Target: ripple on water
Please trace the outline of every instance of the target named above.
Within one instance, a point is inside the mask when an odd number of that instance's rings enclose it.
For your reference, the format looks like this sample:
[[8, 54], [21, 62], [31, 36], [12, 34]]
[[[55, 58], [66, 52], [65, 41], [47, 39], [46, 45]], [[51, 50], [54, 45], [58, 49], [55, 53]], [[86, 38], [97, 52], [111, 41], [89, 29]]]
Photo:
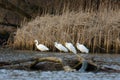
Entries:
[[0, 80], [120, 80], [120, 74], [118, 73], [105, 73], [101, 72], [97, 73], [88, 72], [88, 73], [72, 72], [58, 71], [51, 71], [53, 72], [49, 71], [42, 71], [44, 72], [38, 71], [32, 71], [16, 70], [9, 70], [1, 69], [0, 72]]

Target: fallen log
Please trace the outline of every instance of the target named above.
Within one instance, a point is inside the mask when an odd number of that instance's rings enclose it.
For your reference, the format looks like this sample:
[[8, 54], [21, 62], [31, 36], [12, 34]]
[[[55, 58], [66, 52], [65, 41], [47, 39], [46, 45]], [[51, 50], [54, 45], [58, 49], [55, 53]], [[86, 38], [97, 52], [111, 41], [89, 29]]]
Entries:
[[119, 70], [117, 70], [110, 68], [104, 67], [104, 68], [99, 66], [91, 61], [89, 59], [88, 61], [86, 60], [82, 57], [78, 55], [76, 56], [78, 57], [71, 60], [71, 58], [67, 58], [66, 60], [66, 58], [56, 57], [45, 57], [47, 56], [43, 57], [35, 57], [27, 59], [18, 60], [14, 61], [3, 62], [2, 60], [0, 63], [0, 69], [18, 69], [22, 70], [20, 69], [25, 70], [40, 70], [45, 71], [50, 70], [48, 71], [53, 71], [57, 70], [58, 72], [58, 70], [71, 71], [79, 71], [81, 69], [83, 61], [86, 61], [88, 65], [87, 66], [85, 69], [85, 71], [90, 71], [95, 72], [99, 71], [108, 72], [120, 72]]
[[0, 67], [5, 65], [9, 65], [7, 66], [12, 65], [19, 64], [27, 62], [29, 62], [37, 60], [37, 58], [28, 58], [30, 59], [25, 59], [13, 61], [7, 61], [9, 62], [5, 61], [6, 62], [2, 61], [0, 63]]
[[[74, 71], [80, 69], [82, 65], [82, 60], [83, 60], [85, 59], [81, 59], [79, 56], [79, 59], [73, 60], [72, 64], [74, 65], [69, 64], [68, 62], [64, 61], [65, 60], [57, 57], [43, 57], [41, 58], [33, 58], [20, 60], [14, 61], [4, 62], [0, 62], [0, 68], [3, 69], [1, 68], [8, 69], [18, 69], [33, 70], [42, 70], [41, 67], [41, 66], [44, 67], [46, 66], [46, 69], [49, 70], [62, 70], [69, 71], [67, 70], [71, 71]], [[87, 70], [93, 69], [95, 69], [98, 67], [95, 65], [93, 65], [93, 63], [88, 62], [88, 65]], [[91, 68], [91, 67], [95, 67], [96, 68]], [[56, 68], [57, 69], [52, 69], [52, 68]], [[43, 64], [41, 63], [46, 62]], [[92, 71], [94, 70], [90, 70]], [[52, 65], [49, 65], [50, 64]]]
[[113, 73], [113, 72], [120, 73], [120, 70], [112, 69], [114, 68], [104, 67], [105, 68], [101, 67], [99, 70], [100, 72], [104, 72]]

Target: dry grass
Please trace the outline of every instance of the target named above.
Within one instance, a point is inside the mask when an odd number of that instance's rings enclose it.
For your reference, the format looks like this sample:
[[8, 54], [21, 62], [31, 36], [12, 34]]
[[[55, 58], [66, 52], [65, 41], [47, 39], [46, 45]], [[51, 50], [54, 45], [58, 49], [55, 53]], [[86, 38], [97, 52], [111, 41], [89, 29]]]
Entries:
[[[84, 44], [89, 48], [91, 52], [113, 52], [120, 53], [120, 5], [120, 0], [38, 0], [32, 1], [34, 0], [27, 0], [32, 4], [28, 6], [24, 1], [16, 0], [12, 0], [11, 2], [17, 5], [22, 9], [26, 11], [33, 16], [34, 15], [38, 14], [38, 15], [42, 14], [41, 18], [40, 16], [37, 17], [33, 20], [28, 23], [24, 23], [22, 28], [18, 29], [14, 38], [14, 42], [12, 46], [17, 49], [25, 49], [34, 50], [35, 48], [34, 43], [34, 39], [38, 39], [40, 43], [42, 43], [46, 45], [51, 48], [52, 51], [55, 51], [54, 44], [53, 46], [54, 41], [57, 41], [64, 44], [67, 40], [67, 42], [71, 42], [75, 45], [76, 41]], [[1, 10], [0, 17], [0, 21], [4, 21], [4, 16], [9, 13], [9, 14], [12, 13], [2, 9]], [[16, 22], [16, 19], [14, 19], [13, 22]], [[55, 15], [50, 15], [50, 14], [54, 14]]]
[[14, 39], [13, 47], [19, 49], [26, 49], [33, 50], [35, 49], [34, 42], [35, 39], [39, 40], [39, 43], [45, 44], [47, 46], [53, 51], [55, 51], [55, 48], [53, 43], [56, 41], [61, 43], [63, 44], [66, 42], [71, 42], [75, 45], [76, 42], [79, 42], [85, 44], [90, 50], [90, 52], [114, 52], [119, 53], [120, 51], [120, 11], [114, 11], [110, 10], [112, 11], [106, 11], [97, 13], [91, 12], [81, 12], [83, 11], [75, 12], [71, 12], [67, 11], [61, 15], [53, 15], [55, 16], [49, 15], [46, 14], [46, 15], [39, 17], [39, 16], [37, 17], [33, 20], [28, 23], [25, 24], [24, 23], [22, 28], [18, 29], [16, 35]]

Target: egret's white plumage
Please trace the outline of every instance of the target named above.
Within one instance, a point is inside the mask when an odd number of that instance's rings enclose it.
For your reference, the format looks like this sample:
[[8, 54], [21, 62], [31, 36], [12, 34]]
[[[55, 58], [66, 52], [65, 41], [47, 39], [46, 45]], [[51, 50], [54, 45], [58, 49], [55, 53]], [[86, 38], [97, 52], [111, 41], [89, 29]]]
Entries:
[[36, 46], [38, 50], [43, 51], [48, 51], [49, 49], [49, 48], [42, 44], [38, 44], [38, 40], [34, 40]]
[[57, 49], [64, 52], [68, 52], [68, 49], [63, 46], [62, 44], [55, 42], [54, 44]]
[[66, 42], [65, 45], [68, 49], [70, 51], [74, 53], [75, 54], [78, 52], [76, 50], [72, 43], [70, 43]]
[[83, 53], [89, 53], [89, 49], [86, 48], [83, 44], [77, 43], [76, 44], [77, 49], [81, 51]]

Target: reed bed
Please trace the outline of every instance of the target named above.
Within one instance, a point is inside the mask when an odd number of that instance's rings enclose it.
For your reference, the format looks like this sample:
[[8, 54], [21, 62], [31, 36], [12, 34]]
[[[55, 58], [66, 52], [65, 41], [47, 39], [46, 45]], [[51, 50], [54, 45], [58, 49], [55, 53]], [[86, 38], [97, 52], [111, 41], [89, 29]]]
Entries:
[[37, 2], [40, 6], [40, 12], [38, 13], [42, 13], [42, 16], [38, 16], [34, 19], [27, 23], [22, 23], [22, 27], [18, 29], [17, 30], [15, 38], [14, 36], [14, 41], [12, 45], [14, 49], [21, 49], [36, 50], [34, 40], [36, 39], [40, 42], [38, 43], [44, 44], [49, 47], [51, 51], [56, 51], [56, 47], [55, 49], [54, 44], [55, 41], [59, 42], [63, 44], [66, 42], [70, 42], [74, 44], [75, 46], [76, 42], [82, 43], [90, 49], [90, 52], [95, 53], [101, 52], [102, 53], [120, 53], [120, 1], [118, 0], [38, 0]]
[[87, 12], [85, 11], [89, 12], [93, 12], [93, 11], [95, 12], [107, 10], [116, 10], [120, 9], [120, 0], [37, 0], [33, 1], [31, 0], [31, 4], [32, 3], [39, 5], [40, 9], [39, 7], [38, 11], [41, 15], [42, 11], [43, 13], [56, 14], [61, 14], [65, 11], [69, 9], [69, 11], [82, 11]]
[[66, 42], [70, 42], [74, 44], [75, 46], [76, 42], [78, 42], [83, 44], [90, 49], [90, 52], [95, 53], [101, 52], [114, 53], [120, 53], [120, 12], [119, 10], [115, 11], [111, 10], [107, 11], [107, 10], [103, 12], [93, 12], [75, 11], [67, 11], [65, 12], [61, 15], [51, 15], [47, 14], [43, 16], [39, 16], [27, 23], [24, 23], [22, 28], [19, 28], [16, 33], [16, 35], [14, 38], [14, 42], [12, 46], [16, 49], [22, 49], [35, 50], [35, 45], [34, 40], [36, 39], [40, 42], [38, 43], [44, 44], [49, 47], [51, 51], [55, 51], [54, 43], [55, 41], [59, 42], [63, 44]]

